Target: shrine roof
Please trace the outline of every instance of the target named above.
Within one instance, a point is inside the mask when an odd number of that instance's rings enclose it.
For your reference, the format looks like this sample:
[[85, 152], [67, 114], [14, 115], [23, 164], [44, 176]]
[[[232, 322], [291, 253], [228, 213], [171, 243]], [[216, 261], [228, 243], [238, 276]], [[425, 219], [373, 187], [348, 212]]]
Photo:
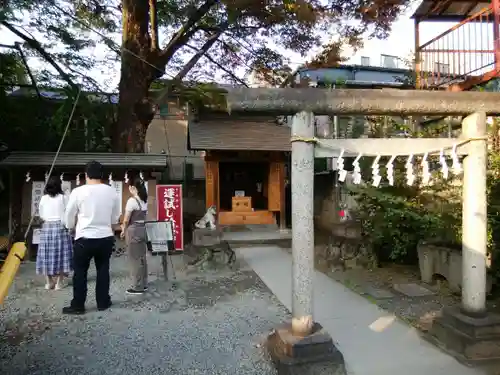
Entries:
[[464, 20], [490, 6], [491, 1], [484, 1], [456, 0], [447, 1], [435, 0], [424, 0], [415, 11], [411, 18], [418, 19], [422, 21], [443, 21], [441, 22], [452, 21], [459, 22]]
[[[167, 155], [163, 154], [127, 153], [94, 153], [62, 152], [57, 157], [55, 167], [83, 167], [90, 161], [95, 160], [100, 162], [104, 167], [143, 168], [167, 168]], [[0, 161], [0, 167], [51, 167], [56, 153], [52, 152], [11, 152], [4, 159]]]
[[226, 120], [208, 121], [189, 122], [188, 129], [188, 147], [192, 150], [236, 150], [269, 151], [291, 151], [291, 128], [285, 125], [279, 125], [272, 121], [250, 121]]

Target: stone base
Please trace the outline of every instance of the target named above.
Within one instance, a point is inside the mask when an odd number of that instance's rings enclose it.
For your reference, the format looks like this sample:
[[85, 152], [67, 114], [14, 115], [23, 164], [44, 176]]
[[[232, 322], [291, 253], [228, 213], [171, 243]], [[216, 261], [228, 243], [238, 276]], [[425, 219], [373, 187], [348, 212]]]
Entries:
[[473, 365], [487, 365], [495, 363], [500, 363], [500, 316], [495, 314], [489, 313], [482, 317], [471, 317], [464, 314], [459, 308], [443, 309], [443, 315], [435, 320], [430, 333], [448, 351], [461, 361]]
[[267, 346], [268, 351], [279, 375], [345, 375], [346, 373], [343, 355], [335, 346], [330, 335], [327, 333], [319, 323], [315, 323], [311, 334], [305, 337], [297, 337], [292, 334], [291, 324], [287, 324], [278, 328], [268, 337]]
[[220, 244], [222, 237], [222, 233], [219, 228], [213, 229], [208, 228], [204, 229], [194, 228], [192, 235], [192, 244], [195, 246], [212, 246]]

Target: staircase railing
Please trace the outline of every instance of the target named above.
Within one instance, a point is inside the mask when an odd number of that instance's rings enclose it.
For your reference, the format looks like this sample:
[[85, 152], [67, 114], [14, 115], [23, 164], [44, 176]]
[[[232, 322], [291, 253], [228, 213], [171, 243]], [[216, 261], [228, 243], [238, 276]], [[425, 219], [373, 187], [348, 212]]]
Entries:
[[422, 45], [417, 49], [416, 62], [417, 88], [423, 89], [444, 88], [453, 84], [463, 82], [471, 78], [476, 78], [495, 70], [495, 42], [494, 21], [494, 14], [492, 4]]

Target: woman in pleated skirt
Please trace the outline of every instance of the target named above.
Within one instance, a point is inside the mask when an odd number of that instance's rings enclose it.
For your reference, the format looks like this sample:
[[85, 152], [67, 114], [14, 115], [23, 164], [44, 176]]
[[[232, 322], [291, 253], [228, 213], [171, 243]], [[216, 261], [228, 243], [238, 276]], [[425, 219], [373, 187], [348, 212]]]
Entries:
[[60, 179], [56, 177], [51, 177], [46, 185], [44, 193], [39, 204], [39, 215], [43, 222], [41, 230], [36, 263], [36, 268], [37, 274], [44, 275], [46, 279], [45, 289], [54, 289], [58, 290], [64, 287], [64, 277], [70, 273], [72, 269], [72, 258], [73, 254], [72, 243], [72, 239], [68, 230], [64, 224], [64, 215], [66, 204], [66, 198], [63, 192]]

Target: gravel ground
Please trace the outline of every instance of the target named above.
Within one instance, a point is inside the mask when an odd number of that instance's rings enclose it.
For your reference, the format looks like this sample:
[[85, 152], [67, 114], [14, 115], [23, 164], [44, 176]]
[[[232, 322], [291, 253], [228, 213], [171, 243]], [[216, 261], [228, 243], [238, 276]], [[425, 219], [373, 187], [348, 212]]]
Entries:
[[1, 375], [46, 374], [122, 374], [170, 374], [207, 374], [270, 375], [276, 373], [262, 347], [263, 341], [272, 328], [289, 318], [289, 314], [251, 270], [244, 264], [238, 263], [232, 271], [226, 268], [188, 271], [183, 265], [182, 258], [175, 258], [178, 282], [175, 288], [168, 282], [163, 281], [159, 274], [160, 258], [150, 257], [150, 290], [145, 296], [127, 296], [124, 292], [128, 286], [126, 257], [113, 257], [111, 293], [114, 305], [106, 312], [97, 312], [93, 295], [94, 273], [91, 269], [87, 314], [83, 316], [63, 316], [59, 311], [70, 301], [71, 287], [58, 291], [44, 291], [42, 279], [36, 277], [33, 264], [23, 264], [9, 296], [0, 308], [0, 371]]

